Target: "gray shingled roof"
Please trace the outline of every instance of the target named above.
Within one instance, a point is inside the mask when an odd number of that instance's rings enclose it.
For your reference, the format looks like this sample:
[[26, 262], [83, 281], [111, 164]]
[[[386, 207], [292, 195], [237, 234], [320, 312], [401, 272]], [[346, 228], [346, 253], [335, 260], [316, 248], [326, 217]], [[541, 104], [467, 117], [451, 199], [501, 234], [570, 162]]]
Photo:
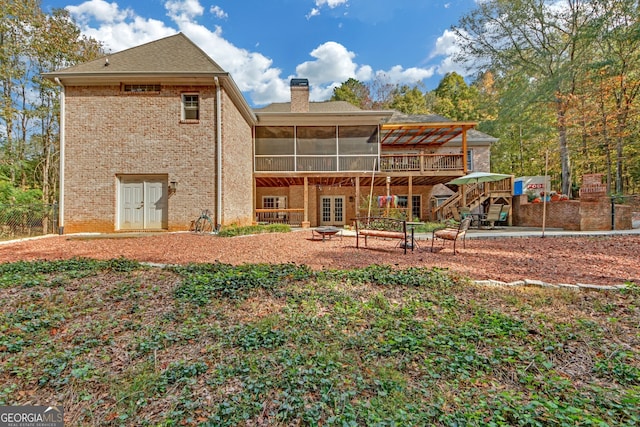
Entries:
[[[135, 73], [155, 74], [162, 73], [185, 73], [189, 74], [208, 73], [225, 73], [223, 69], [201, 49], [182, 33], [178, 34], [144, 44], [88, 62], [76, 65], [51, 74], [74, 74]], [[109, 66], [105, 65], [107, 58]]]
[[[353, 112], [365, 111], [350, 103], [345, 101], [328, 101], [324, 102], [309, 102], [309, 113], [330, 113]], [[273, 103], [260, 109], [254, 109], [255, 113], [291, 113], [291, 102], [286, 102], [284, 103]]]

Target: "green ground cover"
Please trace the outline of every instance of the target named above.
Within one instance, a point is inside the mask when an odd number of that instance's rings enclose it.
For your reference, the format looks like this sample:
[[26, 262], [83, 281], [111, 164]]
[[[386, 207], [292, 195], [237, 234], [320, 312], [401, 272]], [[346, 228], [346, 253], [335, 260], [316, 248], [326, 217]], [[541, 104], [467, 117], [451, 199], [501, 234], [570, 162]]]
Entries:
[[126, 260], [99, 261], [76, 259], [67, 261], [0, 263], [0, 405], [62, 404], [68, 425], [187, 425], [424, 426], [512, 426], [638, 425], [640, 421], [640, 288], [632, 284], [622, 291], [578, 291], [532, 288], [479, 288], [464, 278], [443, 270], [376, 266], [356, 270], [314, 272], [304, 266], [203, 264], [162, 269], [148, 267]]

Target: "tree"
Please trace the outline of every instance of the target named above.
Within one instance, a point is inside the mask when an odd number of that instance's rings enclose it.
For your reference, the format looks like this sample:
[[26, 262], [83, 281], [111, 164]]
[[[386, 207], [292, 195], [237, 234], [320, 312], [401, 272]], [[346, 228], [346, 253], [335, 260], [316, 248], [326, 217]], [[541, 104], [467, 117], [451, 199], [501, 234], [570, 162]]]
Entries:
[[468, 86], [463, 77], [454, 71], [446, 74], [440, 82], [438, 86], [434, 91], [436, 98], [434, 106], [434, 112], [454, 120], [465, 121], [476, 120], [480, 117], [477, 111], [478, 97], [477, 90], [473, 87]]
[[488, 0], [479, 3], [476, 9], [461, 18], [458, 26], [453, 29], [459, 39], [462, 50], [459, 60], [468, 61], [469, 57], [476, 58], [481, 70], [493, 69], [505, 76], [525, 77], [527, 84], [524, 88], [533, 95], [524, 98], [534, 99], [540, 108], [551, 108], [554, 112], [561, 168], [562, 193], [570, 194], [572, 181], [570, 151], [567, 135], [567, 114], [570, 107], [570, 95], [575, 94], [576, 82], [583, 69], [582, 65], [586, 61], [585, 48], [589, 43], [584, 30], [594, 13], [592, 2], [587, 0], [546, 1], [542, 0]]
[[55, 198], [58, 165], [55, 161], [59, 150], [58, 119], [59, 110], [58, 99], [60, 89], [53, 83], [42, 78], [42, 73], [94, 58], [101, 53], [101, 45], [94, 40], [82, 36], [66, 10], [56, 10], [50, 16], [42, 12], [39, 0], [1, 0], [0, 5], [0, 85], [2, 89], [0, 105], [0, 129], [5, 129], [2, 138], [0, 172], [8, 177], [10, 184], [25, 191], [31, 187], [41, 190], [43, 202], [51, 203]]
[[392, 94], [392, 100], [389, 106], [391, 108], [406, 114], [427, 114], [429, 111], [427, 107], [426, 99], [424, 94], [417, 85], [411, 87], [406, 85], [396, 87]]
[[333, 101], [346, 101], [362, 109], [371, 109], [371, 105], [372, 103], [370, 95], [369, 87], [354, 78], [350, 78], [332, 91], [334, 92], [330, 100]]
[[[598, 57], [603, 59], [590, 68], [601, 72], [591, 73], [598, 79], [603, 79], [608, 88], [604, 94], [611, 101], [600, 103], [603, 108], [610, 107], [615, 125], [612, 133], [615, 140], [616, 169], [615, 178], [615, 191], [619, 194], [624, 193], [624, 172], [625, 148], [633, 136], [631, 120], [636, 117], [639, 110], [636, 101], [640, 92], [640, 22], [638, 18], [640, 11], [640, 4], [635, 0], [598, 0], [599, 17], [592, 26], [592, 30], [598, 51]], [[601, 112], [606, 115], [606, 111]]]

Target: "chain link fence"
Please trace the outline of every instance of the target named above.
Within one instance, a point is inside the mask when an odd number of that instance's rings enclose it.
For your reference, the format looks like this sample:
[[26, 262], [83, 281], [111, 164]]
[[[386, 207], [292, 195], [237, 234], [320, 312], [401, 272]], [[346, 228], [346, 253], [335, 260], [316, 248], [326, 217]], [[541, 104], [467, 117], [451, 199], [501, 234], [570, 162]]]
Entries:
[[54, 234], [58, 232], [58, 223], [57, 225], [58, 213], [57, 204], [32, 204], [26, 205], [4, 204], [0, 204], [0, 240], [5, 240], [49, 234]]

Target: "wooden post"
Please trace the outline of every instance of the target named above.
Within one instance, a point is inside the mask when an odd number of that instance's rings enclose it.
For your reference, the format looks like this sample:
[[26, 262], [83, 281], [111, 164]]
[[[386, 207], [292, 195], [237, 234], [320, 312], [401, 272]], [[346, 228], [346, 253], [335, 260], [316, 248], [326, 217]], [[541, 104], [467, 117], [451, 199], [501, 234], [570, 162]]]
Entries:
[[257, 207], [257, 180], [254, 176], [253, 182], [252, 189], [253, 196], [252, 207], [254, 214], [254, 218], [252, 222], [253, 226], [257, 224], [258, 216], [256, 211]]
[[304, 212], [303, 217], [302, 228], [310, 228], [309, 215], [309, 192], [308, 177], [305, 176], [304, 179], [303, 193], [303, 197], [304, 201], [303, 202]]
[[360, 177], [356, 177], [355, 180], [355, 217], [359, 217], [359, 211], [360, 191]]
[[408, 191], [407, 210], [408, 208], [407, 217], [407, 221], [411, 222], [412, 220], [413, 222], [413, 206], [412, 195], [413, 197], [412, 188], [412, 177], [411, 174], [408, 178]]
[[385, 206], [385, 216], [388, 217], [389, 215], [391, 202], [390, 204], [390, 189], [391, 177], [387, 175], [386, 180], [386, 194], [387, 198]]
[[466, 175], [468, 171], [467, 168], [468, 161], [467, 156], [467, 132], [466, 128], [463, 128], [462, 137], [462, 144], [463, 164], [463, 171], [465, 175]]

